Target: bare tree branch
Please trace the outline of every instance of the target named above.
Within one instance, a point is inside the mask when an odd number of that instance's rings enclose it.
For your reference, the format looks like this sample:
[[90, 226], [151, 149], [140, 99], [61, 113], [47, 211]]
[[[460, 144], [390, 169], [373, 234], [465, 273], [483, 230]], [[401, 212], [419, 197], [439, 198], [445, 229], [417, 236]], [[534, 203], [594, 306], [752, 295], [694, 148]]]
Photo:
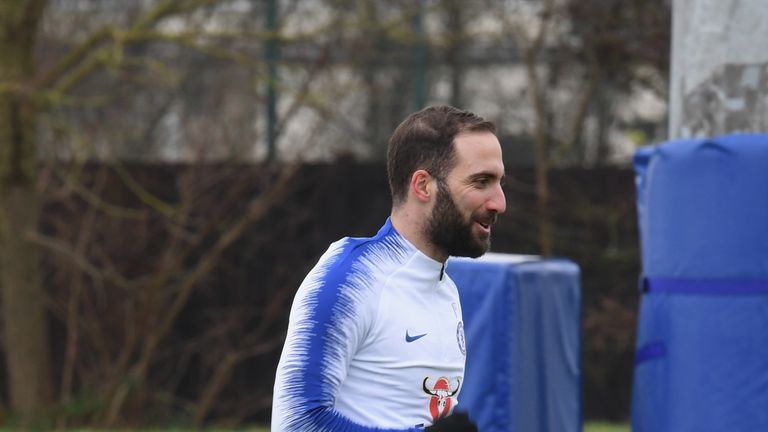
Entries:
[[[131, 369], [130, 376], [139, 381], [144, 379], [156, 351], [160, 343], [167, 335], [182, 309], [186, 304], [197, 281], [211, 270], [223, 252], [235, 241], [240, 238], [245, 229], [265, 215], [272, 206], [274, 202], [284, 195], [296, 170], [296, 166], [287, 169], [283, 169], [275, 183], [270, 187], [250, 205], [248, 211], [225, 232], [221, 235], [216, 243], [200, 260], [191, 273], [187, 274], [178, 285], [174, 300], [165, 315], [163, 320], [156, 326], [155, 331], [146, 338], [139, 359]], [[129, 387], [123, 384], [118, 389], [110, 404], [106, 418], [106, 424], [111, 425], [117, 421], [121, 409], [128, 395]]]
[[49, 250], [72, 260], [72, 262], [94, 279], [102, 281], [108, 281], [124, 289], [131, 289], [135, 287], [135, 283], [123, 277], [118, 273], [110, 269], [106, 269], [93, 264], [83, 255], [66, 243], [53, 237], [46, 236], [40, 233], [31, 233], [28, 237], [32, 242]]

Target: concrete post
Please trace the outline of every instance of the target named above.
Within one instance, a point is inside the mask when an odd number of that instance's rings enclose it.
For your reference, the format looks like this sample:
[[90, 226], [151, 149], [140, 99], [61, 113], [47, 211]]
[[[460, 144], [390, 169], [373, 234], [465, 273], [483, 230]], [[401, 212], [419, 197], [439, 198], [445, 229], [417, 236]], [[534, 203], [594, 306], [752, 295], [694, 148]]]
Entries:
[[673, 30], [670, 95], [670, 138], [711, 136], [740, 131], [768, 131], [768, 3], [764, 0], [673, 0]]

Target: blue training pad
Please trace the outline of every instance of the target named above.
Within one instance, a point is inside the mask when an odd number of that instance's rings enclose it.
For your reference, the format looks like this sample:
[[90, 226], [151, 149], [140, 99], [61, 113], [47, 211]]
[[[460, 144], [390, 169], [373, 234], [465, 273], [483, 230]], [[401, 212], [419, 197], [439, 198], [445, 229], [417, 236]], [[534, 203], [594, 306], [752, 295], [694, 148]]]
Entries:
[[768, 431], [768, 134], [735, 134], [711, 139], [678, 140], [638, 151], [635, 158], [644, 279], [639, 321], [632, 405], [632, 425], [635, 432], [722, 431]]
[[467, 348], [467, 362], [464, 386], [459, 396], [459, 409], [468, 411], [482, 432], [521, 431], [581, 431], [580, 329], [580, 274], [577, 266], [568, 260], [544, 260], [534, 257], [489, 254], [477, 260], [451, 258], [446, 271], [456, 283], [461, 297]]

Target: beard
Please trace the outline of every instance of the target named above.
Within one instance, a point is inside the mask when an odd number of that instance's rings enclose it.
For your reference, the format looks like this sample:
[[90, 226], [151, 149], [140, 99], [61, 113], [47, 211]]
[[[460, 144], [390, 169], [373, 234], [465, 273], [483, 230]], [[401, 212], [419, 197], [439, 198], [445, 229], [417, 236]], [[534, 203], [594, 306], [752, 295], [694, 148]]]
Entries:
[[[477, 258], [489, 250], [490, 246], [490, 236], [482, 238], [473, 234], [472, 227], [474, 222], [472, 216], [468, 220], [463, 217], [444, 182], [439, 181], [436, 201], [431, 214], [427, 222], [426, 233], [429, 241], [448, 255], [455, 256]], [[490, 218], [495, 221], [495, 213]]]

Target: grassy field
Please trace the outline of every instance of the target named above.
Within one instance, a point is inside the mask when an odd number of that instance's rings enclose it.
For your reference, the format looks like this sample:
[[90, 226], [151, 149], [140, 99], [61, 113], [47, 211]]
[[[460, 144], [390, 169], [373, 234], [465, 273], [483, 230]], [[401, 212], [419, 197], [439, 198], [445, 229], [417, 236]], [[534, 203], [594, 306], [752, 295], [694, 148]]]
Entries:
[[[630, 428], [628, 424], [621, 424], [598, 422], [589, 422], [584, 425], [583, 432], [630, 432]], [[243, 432], [269, 432], [269, 428], [266, 427], [262, 428], [251, 428], [240, 430]], [[180, 430], [176, 431], [170, 429], [161, 431], [159, 430], [156, 432], [189, 432]], [[208, 432], [226, 432], [221, 430], [219, 431], [212, 429]], [[235, 432], [233, 431], [225, 431], [228, 432]]]
[[[630, 432], [630, 428], [628, 424], [621, 424], [598, 422], [589, 422], [584, 425], [583, 432]], [[251, 429], [250, 432], [269, 432], [269, 428], [260, 429]]]
[[[584, 425], [584, 432], [630, 432], [630, 428], [628, 424], [621, 424], [598, 422], [589, 422]], [[255, 429], [249, 429], [248, 432], [269, 432], [269, 428], [257, 428]]]
[[[598, 422], [589, 422], [584, 425], [583, 432], [630, 432], [630, 428], [628, 424], [621, 424]], [[251, 429], [250, 432], [269, 432], [269, 428], [259, 429]]]
[[589, 422], [584, 425], [584, 432], [630, 432], [630, 426], [627, 424], [603, 423], [604, 422]]
[[[628, 424], [621, 424], [598, 422], [589, 422], [584, 425], [583, 432], [630, 432], [630, 428]], [[249, 427], [242, 429], [218, 429], [214, 428], [208, 429], [203, 429], [203, 431], [210, 432], [270, 432], [269, 427]], [[119, 429], [114, 431], [123, 432], [190, 432], [192, 429], [176, 428], [171, 427], [166, 429], [147, 429], [137, 430]], [[80, 430], [74, 430], [74, 432], [103, 432], [98, 429], [82, 429]], [[9, 432], [14, 429], [6, 428], [0, 425], [0, 432]]]
[[[584, 432], [630, 432], [630, 428], [628, 424], [620, 424], [597, 422], [589, 422], [584, 425]], [[208, 432], [270, 432], [268, 427], [253, 427], [237, 430], [211, 429], [203, 429]], [[183, 429], [170, 428], [166, 429], [146, 429], [138, 431], [119, 430], [123, 432], [190, 432], [190, 429]], [[84, 429], [75, 432], [102, 432], [96, 429]], [[12, 431], [0, 426], [0, 432]]]
[[[621, 424], [598, 422], [589, 422], [584, 425], [583, 432], [630, 432], [630, 428], [628, 424]], [[247, 432], [269, 432], [269, 428], [255, 428], [253, 429], [248, 429]]]

